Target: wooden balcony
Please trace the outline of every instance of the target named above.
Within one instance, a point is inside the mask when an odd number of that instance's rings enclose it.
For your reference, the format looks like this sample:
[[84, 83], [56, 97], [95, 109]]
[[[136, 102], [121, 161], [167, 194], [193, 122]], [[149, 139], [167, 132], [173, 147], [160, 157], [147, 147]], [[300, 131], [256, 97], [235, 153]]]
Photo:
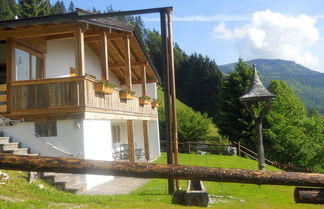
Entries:
[[12, 118], [24, 118], [28, 120], [53, 118], [62, 119], [84, 118], [90, 115], [94, 118], [128, 119], [132, 117], [140, 117], [144, 119], [157, 119], [157, 108], [152, 108], [150, 104], [144, 105], [139, 105], [139, 98], [135, 96], [132, 100], [122, 100], [119, 96], [119, 90], [115, 89], [112, 94], [103, 94], [95, 92], [95, 86], [96, 81], [90, 77], [84, 76], [78, 77], [59, 78], [22, 81], [13, 81], [8, 84], [8, 91], [7, 114], [2, 114]]

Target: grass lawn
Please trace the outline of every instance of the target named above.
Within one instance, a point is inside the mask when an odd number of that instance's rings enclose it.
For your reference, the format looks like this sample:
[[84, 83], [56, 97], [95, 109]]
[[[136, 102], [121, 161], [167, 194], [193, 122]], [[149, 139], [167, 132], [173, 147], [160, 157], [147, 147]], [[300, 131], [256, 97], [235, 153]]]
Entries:
[[[0, 185], [0, 208], [141, 208], [156, 209], [161, 208], [165, 209], [172, 208], [186, 208], [186, 207], [172, 204], [172, 198], [167, 193], [167, 181], [162, 179], [153, 179], [146, 184], [135, 191], [128, 195], [100, 196], [93, 196], [75, 195], [58, 191], [40, 180], [34, 183], [30, 184], [26, 181], [26, 172], [4, 171], [10, 175], [10, 180], [5, 184]], [[209, 206], [212, 208], [230, 208], [251, 209], [255, 208], [270, 209], [291, 209], [304, 208], [315, 209], [324, 208], [324, 206], [317, 205], [295, 204], [293, 200], [293, 193], [294, 187], [278, 186], [263, 186], [243, 184], [227, 183], [204, 182], [210, 195], [214, 195], [217, 201]], [[182, 165], [193, 165], [219, 167], [253, 169], [257, 169], [257, 163], [251, 160], [237, 157], [209, 155], [180, 154], [180, 161]], [[156, 161], [156, 163], [164, 163], [167, 159], [164, 153], [161, 158]], [[186, 188], [186, 181], [181, 181], [182, 188]], [[44, 189], [39, 189], [38, 184], [46, 185]], [[266, 167], [270, 170], [279, 170], [275, 168]]]

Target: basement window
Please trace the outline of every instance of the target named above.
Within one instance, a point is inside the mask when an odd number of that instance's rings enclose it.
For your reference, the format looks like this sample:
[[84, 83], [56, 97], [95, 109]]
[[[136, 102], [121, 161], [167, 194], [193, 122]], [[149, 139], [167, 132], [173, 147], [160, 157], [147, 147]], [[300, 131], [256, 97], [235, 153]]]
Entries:
[[38, 137], [50, 137], [57, 136], [57, 122], [55, 121], [39, 121], [35, 122], [35, 135]]

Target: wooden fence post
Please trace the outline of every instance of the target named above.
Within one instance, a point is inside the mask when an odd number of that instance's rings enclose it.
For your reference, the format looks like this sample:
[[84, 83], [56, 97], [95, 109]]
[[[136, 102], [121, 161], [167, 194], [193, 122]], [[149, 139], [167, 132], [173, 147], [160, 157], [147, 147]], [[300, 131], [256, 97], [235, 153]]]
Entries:
[[188, 154], [192, 153], [191, 152], [191, 148], [190, 145], [191, 143], [190, 142], [186, 142], [188, 145], [187, 149], [188, 147]]
[[240, 145], [240, 141], [238, 141], [237, 145], [238, 151], [237, 149], [238, 153], [238, 156], [242, 157], [241, 156], [241, 151], [240, 147], [241, 149]]

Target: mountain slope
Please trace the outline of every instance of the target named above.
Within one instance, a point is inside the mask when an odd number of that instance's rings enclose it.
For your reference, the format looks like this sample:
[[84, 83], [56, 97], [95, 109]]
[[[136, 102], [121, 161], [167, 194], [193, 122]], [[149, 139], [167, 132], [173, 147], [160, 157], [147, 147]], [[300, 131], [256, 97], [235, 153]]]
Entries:
[[[257, 59], [251, 60], [246, 62], [250, 65], [255, 63], [263, 83], [267, 87], [271, 80], [282, 80], [286, 82], [293, 88], [295, 92], [301, 99], [308, 108], [315, 108], [319, 110], [324, 115], [324, 73], [313, 71], [294, 62], [290, 61], [276, 59], [272, 60], [266, 59]], [[229, 63], [231, 64], [223, 65], [219, 66], [222, 72], [226, 73], [226, 74], [234, 70], [236, 63]]]

